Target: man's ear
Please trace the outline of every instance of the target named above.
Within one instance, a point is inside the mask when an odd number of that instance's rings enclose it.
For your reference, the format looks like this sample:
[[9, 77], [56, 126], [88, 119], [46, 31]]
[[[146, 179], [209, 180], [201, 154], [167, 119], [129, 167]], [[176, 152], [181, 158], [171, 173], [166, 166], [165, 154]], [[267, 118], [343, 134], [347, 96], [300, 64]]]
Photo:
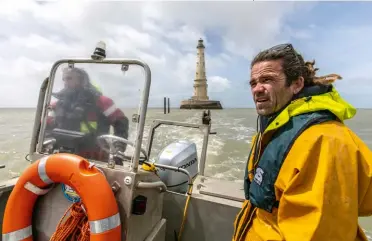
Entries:
[[292, 88], [293, 94], [297, 94], [303, 89], [304, 85], [304, 79], [302, 76], [297, 79], [298, 80], [293, 81], [291, 87], [292, 85]]

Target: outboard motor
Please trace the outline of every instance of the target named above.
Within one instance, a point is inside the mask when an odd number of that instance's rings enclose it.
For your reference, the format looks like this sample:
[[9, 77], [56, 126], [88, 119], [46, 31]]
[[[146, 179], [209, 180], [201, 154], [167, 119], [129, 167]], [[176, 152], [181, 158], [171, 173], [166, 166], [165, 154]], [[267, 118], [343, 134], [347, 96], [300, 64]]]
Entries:
[[[171, 166], [182, 168], [187, 170], [193, 179], [198, 173], [198, 164], [197, 149], [195, 143], [183, 140], [181, 140], [172, 143], [165, 147], [160, 153], [156, 162], [156, 163]], [[158, 173], [162, 181], [167, 185], [167, 189], [174, 192], [185, 193], [187, 192], [188, 184], [188, 177], [183, 173], [170, 170], [165, 170], [160, 168]]]

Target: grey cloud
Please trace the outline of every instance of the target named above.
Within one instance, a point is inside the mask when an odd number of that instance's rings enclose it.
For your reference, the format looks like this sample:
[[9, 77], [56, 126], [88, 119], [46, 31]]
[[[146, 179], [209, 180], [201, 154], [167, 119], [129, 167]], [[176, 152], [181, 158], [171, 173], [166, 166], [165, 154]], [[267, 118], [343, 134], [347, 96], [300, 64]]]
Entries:
[[[0, 102], [6, 101], [9, 105], [29, 105], [36, 102], [39, 86], [49, 71], [54, 61], [61, 58], [72, 57], [89, 57], [97, 41], [106, 40], [108, 57], [139, 58], [149, 63], [153, 76], [151, 95], [152, 103], [158, 103], [157, 99], [167, 94], [173, 94], [175, 99], [181, 99], [192, 94], [192, 82], [195, 77], [196, 42], [199, 37], [204, 37], [207, 47], [209, 41], [204, 34], [207, 29], [218, 29], [224, 41], [225, 52], [218, 55], [207, 54], [207, 76], [216, 76], [214, 72], [222, 70], [228, 71], [232, 55], [240, 55], [248, 58], [256, 50], [280, 40], [285, 17], [298, 9], [299, 5], [292, 2], [281, 3], [219, 2], [150, 2], [77, 2], [73, 4], [61, 1], [45, 4], [31, 2], [19, 3], [15, 2], [11, 9], [11, 14], [0, 11], [0, 28], [6, 32], [0, 43], [0, 78], [8, 83], [1, 91]], [[131, 84], [126, 86], [118, 85], [120, 76], [103, 71], [93, 73], [106, 91], [120, 102], [126, 103], [137, 97], [137, 85], [141, 75], [133, 74], [130, 70], [126, 77]], [[17, 91], [17, 97], [10, 93]]]

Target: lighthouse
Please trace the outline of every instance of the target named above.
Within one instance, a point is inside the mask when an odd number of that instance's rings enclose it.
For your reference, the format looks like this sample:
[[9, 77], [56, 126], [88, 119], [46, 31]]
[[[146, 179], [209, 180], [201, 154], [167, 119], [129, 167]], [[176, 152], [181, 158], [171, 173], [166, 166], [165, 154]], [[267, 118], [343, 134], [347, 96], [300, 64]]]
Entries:
[[196, 61], [196, 69], [194, 82], [193, 87], [193, 95], [190, 99], [181, 101], [180, 109], [222, 109], [222, 105], [221, 105], [220, 101], [213, 100], [209, 100], [208, 91], [208, 87], [206, 74], [205, 53], [205, 47], [203, 41], [203, 39], [199, 39], [196, 48], [197, 49], [196, 54], [197, 54]]
[[206, 73], [205, 60], [204, 51], [205, 47], [201, 38], [198, 42], [197, 47], [196, 71], [193, 88], [194, 86], [194, 94], [192, 97], [193, 100], [209, 100], [207, 93], [208, 86], [206, 77]]

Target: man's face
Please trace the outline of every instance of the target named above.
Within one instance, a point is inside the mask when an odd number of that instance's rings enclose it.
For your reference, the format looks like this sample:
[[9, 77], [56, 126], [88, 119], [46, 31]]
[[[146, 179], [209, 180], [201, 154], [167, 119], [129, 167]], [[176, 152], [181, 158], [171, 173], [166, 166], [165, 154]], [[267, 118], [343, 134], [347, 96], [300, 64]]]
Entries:
[[68, 88], [74, 89], [80, 85], [79, 77], [76, 73], [69, 70], [68, 70], [63, 73], [63, 79], [65, 87]]
[[278, 111], [282, 108], [292, 99], [293, 95], [297, 93], [302, 89], [303, 85], [303, 80], [301, 76], [300, 81], [295, 81], [289, 86], [286, 85], [286, 77], [282, 68], [282, 64], [281, 60], [275, 60], [273, 61], [267, 61], [259, 62], [254, 65], [251, 70], [251, 80], [250, 82], [253, 99], [255, 103], [257, 112], [260, 116], [261, 115], [265, 116], [273, 114]]

